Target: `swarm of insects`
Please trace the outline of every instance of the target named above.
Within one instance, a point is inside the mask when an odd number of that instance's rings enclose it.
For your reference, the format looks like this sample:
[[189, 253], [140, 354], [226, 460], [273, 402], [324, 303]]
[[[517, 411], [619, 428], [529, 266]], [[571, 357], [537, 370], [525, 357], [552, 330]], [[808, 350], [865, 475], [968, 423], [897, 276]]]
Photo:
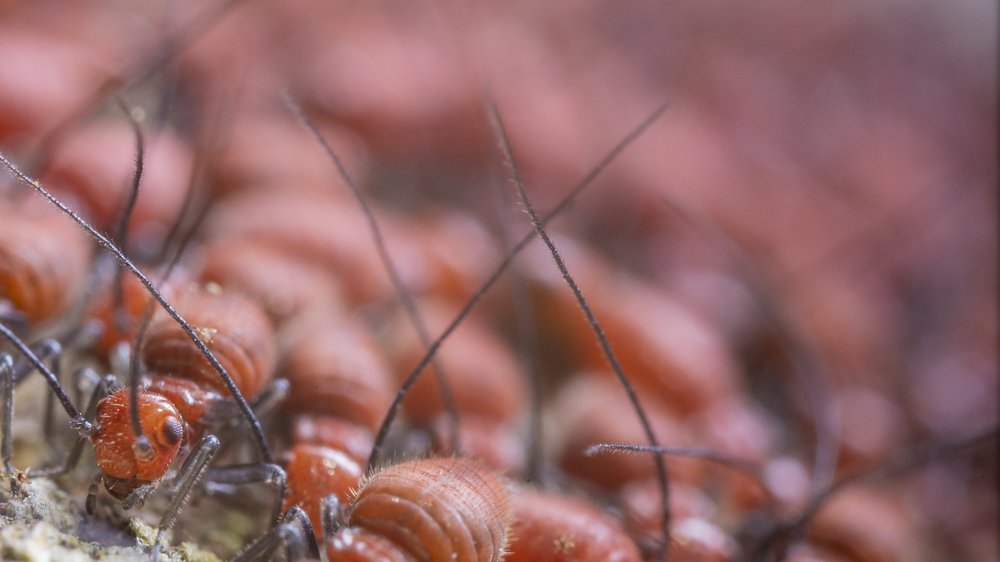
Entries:
[[994, 137], [982, 121], [995, 87], [975, 71], [990, 47], [973, 8], [938, 14], [928, 7], [782, 6], [775, 1], [720, 10], [696, 1], [654, 6], [350, 3], [220, 1], [128, 7], [96, 1], [63, 6], [53, 2], [8, 2], [0, 15], [0, 362], [1, 558], [468, 561], [775, 561], [997, 560], [997, 359]]

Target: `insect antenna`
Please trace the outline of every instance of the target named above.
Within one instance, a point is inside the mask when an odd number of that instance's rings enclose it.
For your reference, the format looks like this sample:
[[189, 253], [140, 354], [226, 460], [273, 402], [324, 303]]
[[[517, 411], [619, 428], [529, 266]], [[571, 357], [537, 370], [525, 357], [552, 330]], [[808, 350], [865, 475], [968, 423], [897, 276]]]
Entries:
[[[472, 311], [486, 293], [502, 275], [521, 251], [538, 235], [533, 229], [519, 240], [507, 253], [484, 283], [469, 299], [456, 316], [431, 344], [425, 354], [400, 386], [395, 397], [377, 434], [365, 471], [371, 473], [375, 466], [379, 462], [391, 425], [398, 413], [404, 398], [419, 376], [428, 365], [440, 346]], [[570, 206], [577, 196], [585, 190], [628, 146], [642, 135], [665, 112], [670, 104], [664, 103], [658, 107], [637, 126], [622, 138], [595, 166], [542, 220], [542, 224], [546, 224]]]
[[32, 352], [30, 348], [5, 325], [0, 322], [0, 335], [13, 345], [17, 350], [47, 381], [57, 398], [72, 421], [73, 427], [83, 435], [87, 435], [92, 432], [93, 426], [88, 422], [74, 405], [62, 387], [56, 375]]
[[[126, 248], [129, 221], [133, 212], [137, 201], [141, 179], [143, 174], [145, 146], [144, 135], [140, 125], [122, 98], [116, 95], [115, 99], [116, 103], [128, 122], [134, 134], [136, 151], [134, 171], [127, 201], [114, 228], [111, 240], [121, 247]], [[124, 293], [123, 284], [124, 268], [118, 267], [114, 275], [112, 293], [114, 301], [115, 319], [119, 329], [126, 330], [128, 321], [124, 309]]]
[[[46, 190], [38, 181], [25, 174], [4, 155], [0, 152], [0, 160], [16, 178], [28, 185], [80, 226], [104, 248], [112, 253], [118, 262], [135, 276], [160, 305], [177, 323], [219, 375], [250, 425], [253, 436], [263, 461], [268, 464], [273, 464], [273, 459], [260, 423], [230, 375], [189, 324], [169, 303], [150, 281], [123, 252], [120, 248], [99, 232], [83, 218]], [[67, 398], [64, 404], [72, 407]]]
[[[146, 336], [151, 323], [156, 303], [151, 298], [146, 305], [136, 327], [136, 334], [129, 359], [130, 409], [130, 415], [133, 431], [136, 437], [135, 450], [141, 454], [148, 455], [152, 454], [152, 448], [142, 431], [140, 414], [138, 409], [140, 380], [141, 371], [140, 366], [140, 359]], [[195, 223], [195, 227], [191, 228], [180, 243], [177, 250], [168, 264], [159, 280], [158, 286], [165, 286], [178, 264], [186, 248], [193, 238], [198, 223]], [[173, 225], [179, 224], [180, 218]], [[203, 218], [204, 214], [199, 215]]]
[[765, 491], [769, 498], [773, 499], [773, 495], [762, 474], [760, 467], [755, 463], [726, 454], [709, 448], [695, 447], [651, 446], [645, 445], [614, 443], [600, 443], [588, 447], [584, 453], [587, 457], [605, 453], [647, 453], [705, 460], [740, 472], [750, 477]]
[[[134, 136], [136, 150], [134, 171], [127, 201], [114, 228], [111, 240], [121, 247], [125, 247], [127, 238], [129, 221], [136, 205], [144, 166], [145, 140], [142, 128], [131, 110], [120, 95], [115, 95], [115, 102], [129, 124]], [[120, 276], [116, 282], [120, 289]]]
[[[527, 194], [510, 146], [509, 141], [496, 105], [492, 101], [487, 104], [486, 112], [504, 160], [511, 174], [521, 202], [529, 215], [534, 230], [545, 243], [563, 278], [569, 286], [595, 334], [607, 360], [627, 395], [637, 415], [650, 444], [655, 447], [659, 445], [651, 424], [632, 385], [623, 371], [616, 356], [611, 347], [598, 320], [590, 308], [581, 290], [569, 272], [557, 249], [547, 233]], [[654, 457], [660, 492], [660, 497], [662, 508], [662, 526], [664, 541], [660, 557], [665, 560], [668, 555], [670, 539], [669, 480], [665, 462], [661, 456]]]
[[[425, 322], [410, 292], [405, 285], [390, 255], [381, 231], [373, 211], [339, 158], [334, 152], [310, 118], [306, 115], [294, 97], [287, 90], [283, 93], [286, 104], [295, 116], [321, 145], [326, 154], [334, 163], [342, 179], [348, 186], [364, 215], [381, 261], [410, 322], [413, 326], [424, 347], [430, 347], [431, 337]], [[439, 361], [432, 360], [435, 374], [443, 403], [449, 419], [450, 431], [450, 450], [459, 453], [459, 411], [454, 395], [448, 382], [449, 378]]]
[[[525, 454], [525, 464], [522, 476], [526, 482], [535, 482], [541, 487], [543, 443], [543, 394], [542, 381], [539, 371], [536, 320], [533, 307], [529, 303], [528, 287], [524, 277], [516, 267], [511, 275], [511, 289], [513, 300], [513, 312], [520, 356], [530, 390], [528, 416], [528, 438], [524, 448]], [[499, 182], [492, 182], [496, 213], [496, 223], [503, 250], [508, 251], [511, 246], [511, 234], [508, 222], [502, 211], [505, 207]]]

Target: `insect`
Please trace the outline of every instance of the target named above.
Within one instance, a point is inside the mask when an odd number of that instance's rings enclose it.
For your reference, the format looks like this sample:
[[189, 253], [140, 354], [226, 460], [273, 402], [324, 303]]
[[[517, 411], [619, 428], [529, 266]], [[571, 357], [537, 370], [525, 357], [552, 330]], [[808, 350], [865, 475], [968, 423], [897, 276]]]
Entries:
[[[145, 363], [153, 374], [148, 382], [136, 387], [115, 390], [103, 398], [98, 395], [111, 389], [100, 385], [92, 399], [95, 421], [86, 434], [93, 448], [100, 474], [89, 492], [88, 505], [92, 511], [98, 481], [127, 508], [139, 505], [160, 486], [162, 478], [177, 458], [184, 456], [188, 459], [171, 483], [177, 495], [161, 521], [154, 550], [158, 551], [162, 532], [170, 526], [194, 484], [204, 473], [219, 446], [219, 439], [207, 433], [210, 428], [223, 426], [233, 411], [233, 405], [207, 359], [194, 347], [171, 318], [164, 316], [153, 320], [141, 352]], [[192, 288], [177, 295], [176, 306], [193, 323], [215, 356], [236, 379], [239, 390], [252, 398], [258, 395], [271, 378], [275, 360], [275, 343], [269, 321], [255, 305], [234, 295], [219, 292], [218, 288]], [[280, 500], [285, 484], [284, 472], [273, 464], [211, 468], [210, 481], [262, 482], [276, 486]], [[77, 463], [81, 449], [76, 446], [56, 474], [67, 472]]]
[[[242, 401], [240, 386], [255, 394], [270, 375], [273, 361], [267, 345], [273, 345], [269, 323], [260, 312], [239, 313], [236, 325], [216, 338], [212, 328], [201, 330], [231, 369], [239, 370], [239, 386], [228, 376], [226, 368], [197, 335], [192, 327], [172, 308], [116, 246], [100, 235], [86, 222], [45, 191], [36, 180], [31, 180], [4, 158], [4, 164], [20, 178], [45, 195], [120, 259], [150, 290], [180, 327], [173, 335], [168, 328], [155, 331], [146, 361], [168, 369], [179, 367], [196, 369], [185, 373], [193, 379], [178, 382], [161, 378], [153, 383], [162, 394], [175, 393], [173, 402], [160, 394], [140, 392], [138, 379], [132, 381], [131, 391], [120, 390], [101, 400], [98, 396], [108, 390], [108, 384], [98, 384], [89, 409], [97, 416], [94, 425], [69, 400], [55, 375], [10, 331], [4, 327], [3, 334], [35, 368], [44, 375], [78, 431], [80, 440], [89, 439], [94, 447], [104, 486], [128, 507], [142, 503], [147, 495], [155, 489], [186, 437], [190, 439], [205, 428], [198, 424], [210, 421], [202, 416], [214, 397], [206, 395], [191, 402], [192, 385], [198, 390], [198, 380], [210, 390], [227, 391]], [[164, 530], [171, 525], [195, 481], [210, 461], [219, 445], [215, 436], [206, 436], [195, 448], [175, 482], [178, 495], [161, 520], [154, 546], [154, 557], [159, 555], [159, 544]], [[266, 463], [248, 478], [284, 485], [284, 475], [279, 468]], [[62, 467], [47, 472], [52, 475], [66, 472], [74, 466], [83, 448], [75, 446]], [[247, 480], [245, 467], [237, 467], [235, 471], [221, 470], [220, 476], [236, 474], [237, 480]], [[90, 511], [97, 491], [96, 480], [87, 497]], [[245, 328], [250, 330], [251, 341], [239, 342]], [[167, 349], [166, 355], [157, 357], [157, 347], [162, 343]], [[214, 370], [224, 375], [222, 383], [214, 378]], [[185, 357], [184, 346], [192, 343], [196, 343]], [[243, 342], [253, 346], [249, 350], [237, 348]], [[10, 427], [4, 426], [5, 441], [9, 440]], [[262, 451], [267, 459], [267, 445], [260, 441]], [[11, 393], [13, 382], [8, 380], [7, 389]], [[256, 419], [251, 412], [249, 418], [256, 424]], [[201, 363], [193, 357], [201, 354]], [[176, 345], [181, 340], [189, 343]]]
[[[321, 535], [325, 541], [325, 551], [329, 560], [409, 560], [483, 562], [501, 560], [505, 555], [511, 518], [507, 490], [494, 473], [477, 462], [459, 458], [429, 458], [402, 462], [379, 470], [365, 480], [343, 507], [330, 495]], [[277, 530], [263, 538], [240, 556], [239, 560], [250, 560], [274, 545], [281, 533]], [[277, 529], [289, 529], [290, 523]]]
[[[916, 65], [892, 53], [910, 52], [907, 23], [878, 38], [852, 17], [823, 17], [822, 33], [803, 32], [817, 17], [804, 7], [771, 19], [764, 4], [726, 14], [679, 5], [657, 12], [622, 10], [609, 20], [600, 7], [566, 12], [554, 5], [537, 14], [490, 8], [489, 33], [480, 34], [475, 14], [446, 29], [497, 39], [505, 47], [486, 77], [511, 118], [513, 143], [530, 174], [575, 175], [596, 158], [585, 140], [667, 90], [677, 95], [670, 117], [611, 170], [610, 188], [578, 201], [572, 214], [547, 226], [565, 234], [554, 238], [628, 375], [639, 374], [635, 393], [648, 410], [665, 410], [670, 428], [653, 427], [664, 445], [704, 446], [757, 464], [783, 509], [902, 444], [925, 436], [957, 434], [978, 416], [988, 422], [993, 368], [993, 323], [984, 287], [994, 278], [967, 262], [992, 263], [989, 244], [966, 233], [993, 220], [957, 206], [913, 204], [886, 228], [867, 229], [874, 210], [917, 198], [914, 177], [937, 174], [944, 159], [962, 163], [947, 183], [953, 190], [989, 176], [972, 151], [946, 149], [972, 119], [951, 109], [976, 105], [949, 91], [886, 98], [894, 88], [925, 92], [904, 77], [919, 74], [922, 83], [961, 83], [955, 92], [978, 92], [968, 79], [934, 70], [949, 58], [946, 48]], [[291, 83], [310, 114], [363, 146], [360, 159], [347, 152], [348, 169], [366, 169], [361, 190], [372, 197], [405, 284], [421, 297], [444, 295], [443, 286], [406, 267], [407, 260], [427, 266], [421, 232], [429, 216], [416, 209], [481, 205], [483, 163], [454, 156], [487, 153], [471, 136], [480, 101], [459, 72], [446, 75], [430, 39], [447, 33], [422, 34], [427, 13], [415, 8], [382, 12], [333, 4], [316, 12], [304, 6], [245, 6], [225, 36], [255, 41], [215, 41], [214, 65], [178, 67], [180, 112], [197, 126], [215, 110], [209, 98], [242, 81], [232, 68], [253, 68], [242, 103], [270, 121], [279, 83]], [[259, 128], [282, 139], [268, 146], [267, 134], [249, 133], [264, 149], [252, 154], [234, 142], [244, 161], [212, 172], [227, 179], [205, 222], [204, 263], [192, 254], [195, 277], [254, 295], [283, 333], [280, 346], [327, 328], [302, 312], [372, 318], [378, 337], [393, 289], [367, 240], [363, 223], [347, 216], [344, 197], [320, 197], [315, 162], [283, 153], [309, 150], [283, 127]], [[634, 410], [622, 404], [575, 414], [612, 434], [585, 436], [586, 424], [568, 416], [579, 371], [607, 371], [589, 328], [578, 321], [577, 304], [561, 286], [547, 254], [513, 264], [527, 279], [541, 338], [540, 459], [542, 482], [588, 471], [585, 465], [644, 466], [634, 473], [614, 468], [588, 470], [604, 485], [604, 516], [624, 518], [644, 556], [666, 542], [677, 559], [697, 537], [721, 537], [726, 555], [752, 555], [753, 539], [769, 536], [755, 524], [780, 522], [758, 483], [701, 461], [669, 457], [671, 537], [664, 537], [652, 458], [582, 456], [593, 440], [648, 442], [628, 426]], [[924, 530], [900, 535], [958, 558], [990, 558], [970, 554], [996, 510], [962, 498], [991, 496], [971, 482], [996, 461], [984, 453], [890, 482], [905, 489], [910, 515], [872, 507], [893, 523], [851, 530], [844, 541], [820, 517], [812, 521], [814, 536], [788, 550], [789, 557], [873, 558], [866, 541], [897, 534], [888, 527]], [[292, 443], [346, 431], [340, 451], [362, 471], [376, 423], [302, 417], [294, 425]], [[243, 241], [240, 220], [261, 221], [309, 223], [361, 255], [322, 265], [307, 240], [262, 229]], [[495, 415], [514, 384], [504, 384], [482, 419], [469, 409], [460, 411], [459, 429], [466, 434], [518, 427], [515, 436], [537, 434], [520, 421], [529, 392], [518, 393], [511, 416]], [[762, 273], [755, 279], [669, 208], [671, 196], [691, 215], [727, 233]], [[509, 303], [497, 297], [487, 316], [489, 335], [514, 340]], [[375, 459], [398, 454], [421, 435], [396, 426], [392, 440], [375, 437]], [[403, 130], [405, 122], [436, 123], [450, 142], [444, 151]], [[580, 80], [607, 100], [607, 82], [621, 95], [611, 112], [573, 93]], [[435, 398], [423, 421], [441, 442], [451, 435]], [[824, 254], [816, 249], [859, 232], [877, 232], [851, 250]], [[733, 329], [733, 306], [720, 291], [737, 285], [750, 294]], [[294, 261], [308, 267], [283, 269], [288, 285], [251, 270], [259, 259], [279, 269]], [[394, 368], [406, 374], [427, 357], [425, 340]], [[457, 332], [438, 358], [448, 372], [447, 352], [471, 326], [460, 319], [443, 330]], [[926, 21], [901, 7], [891, 9], [885, 21]], [[386, 412], [393, 385], [388, 393], [359, 401]], [[813, 347], [811, 360], [787, 343], [788, 333]], [[384, 76], [395, 61], [418, 80]], [[824, 303], [810, 309], [806, 296], [818, 286]], [[280, 171], [266, 168], [266, 155], [280, 152]], [[579, 48], [590, 54], [575, 67], [569, 54]], [[829, 383], [809, 389], [810, 371]], [[518, 25], [521, 19], [537, 24], [537, 35]], [[360, 43], [371, 58], [350, 56]], [[300, 403], [285, 408], [296, 415], [309, 409]], [[393, 333], [410, 329], [393, 316]], [[444, 325], [429, 317], [432, 337]], [[795, 57], [781, 56], [789, 38]], [[332, 227], [311, 214], [338, 220]], [[415, 300], [425, 315], [430, 300]]]
[[32, 200], [18, 204], [3, 205], [0, 210], [3, 219], [0, 223], [3, 234], [0, 238], [0, 299], [3, 318], [23, 318], [24, 324], [36, 326], [51, 320], [66, 311], [83, 289], [81, 281], [85, 276], [92, 252], [90, 244], [82, 233], [46, 208], [41, 208]]
[[203, 282], [219, 284], [241, 292], [263, 306], [280, 337], [300, 329], [305, 329], [324, 318], [344, 313], [348, 308], [336, 276], [313, 264], [300, 260], [264, 243], [236, 240], [223, 240], [203, 245], [199, 277]]
[[[481, 319], [467, 318], [450, 342], [438, 350], [438, 361], [447, 371], [460, 415], [459, 445], [463, 453], [480, 458], [495, 468], [512, 472], [520, 471], [523, 454], [513, 431], [513, 423], [521, 416], [526, 394], [526, 376], [508, 346]], [[446, 439], [447, 433], [445, 410], [432, 379], [426, 377], [413, 385], [403, 406], [411, 422], [430, 428], [440, 454], [453, 453]], [[386, 353], [390, 355], [396, 372], [401, 374], [418, 362], [425, 349], [398, 313], [389, 323]], [[440, 330], [455, 313], [445, 301], [425, 299], [419, 303], [431, 330]]]
[[509, 560], [601, 560], [634, 561], [640, 560], [639, 552], [632, 540], [626, 535], [605, 515], [582, 501], [567, 497], [520, 489], [512, 495], [513, 510], [516, 523], [512, 530], [514, 539]]
[[[391, 294], [391, 287], [378, 260], [369, 247], [360, 247], [355, 242], [357, 233], [366, 231], [364, 220], [352, 209], [329, 197], [306, 193], [293, 197], [281, 193], [249, 192], [227, 200], [206, 218], [207, 236], [220, 242], [234, 239], [247, 240], [272, 248], [283, 255], [322, 266], [339, 280], [347, 299], [356, 303], [371, 302], [386, 298]], [[297, 217], [297, 221], [288, 221], [285, 217]]]
[[360, 543], [370, 540], [377, 543], [385, 539], [402, 547], [398, 550], [413, 557], [434, 560], [454, 559], [462, 561], [493, 562], [502, 560], [506, 547], [510, 510], [506, 491], [500, 481], [488, 470], [470, 461], [458, 459], [427, 459], [395, 465], [378, 472], [366, 481], [354, 498], [346, 521], [348, 526], [339, 532], [328, 545], [328, 553], [343, 550], [347, 554], [362, 551]]
[[[596, 315], [605, 320], [607, 336], [622, 343], [617, 351], [623, 368], [634, 375], [635, 382], [650, 398], [661, 402], [682, 415], [688, 415], [702, 409], [719, 397], [739, 393], [738, 368], [725, 343], [714, 329], [668, 293], [637, 279], [616, 274], [604, 259], [578, 242], [565, 237], [559, 243], [568, 257], [585, 268], [581, 276], [596, 288], [592, 304]], [[538, 328], [541, 332], [554, 339], [546, 344], [561, 349], [581, 350], [565, 360], [571, 369], [602, 373], [608, 371], [600, 352], [588, 343], [594, 336], [577, 318], [578, 314], [576, 301], [562, 289], [558, 272], [553, 273], [544, 255], [532, 252], [530, 264], [525, 270], [541, 308], [538, 317], [549, 323]], [[566, 326], [559, 331], [555, 326]]]
[[374, 432], [385, 413], [392, 398], [391, 376], [370, 332], [356, 323], [328, 321], [312, 329], [292, 345], [282, 367], [291, 385], [291, 390], [283, 408], [296, 416], [293, 445], [286, 456], [286, 467], [289, 473], [289, 491], [285, 501], [285, 509], [298, 505], [304, 508], [315, 528], [320, 528], [320, 501], [330, 494], [337, 494], [343, 502], [349, 490], [356, 488], [364, 475], [363, 464], [370, 451]]

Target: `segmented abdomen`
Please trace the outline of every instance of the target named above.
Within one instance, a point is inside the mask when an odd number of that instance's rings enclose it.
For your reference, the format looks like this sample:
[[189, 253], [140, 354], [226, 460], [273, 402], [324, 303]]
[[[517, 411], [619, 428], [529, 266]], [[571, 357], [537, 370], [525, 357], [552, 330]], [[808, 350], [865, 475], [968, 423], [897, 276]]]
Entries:
[[[241, 392], [248, 398], [255, 396], [271, 378], [275, 362], [276, 343], [272, 327], [262, 310], [252, 302], [237, 294], [213, 289], [197, 288], [182, 292], [173, 306], [187, 320], [230, 375]], [[160, 310], [150, 327], [143, 351], [144, 364], [156, 374], [191, 379], [224, 393], [228, 392], [221, 378], [176, 322]]]

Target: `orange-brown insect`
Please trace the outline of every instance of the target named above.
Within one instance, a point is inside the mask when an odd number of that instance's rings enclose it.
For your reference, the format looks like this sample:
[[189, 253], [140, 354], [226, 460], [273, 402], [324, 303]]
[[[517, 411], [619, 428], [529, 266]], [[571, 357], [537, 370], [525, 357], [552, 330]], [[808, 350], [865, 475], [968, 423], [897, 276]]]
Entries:
[[847, 491], [830, 501], [818, 514], [808, 530], [805, 543], [807, 549], [862, 562], [876, 562], [896, 560], [911, 560], [920, 558], [917, 538], [913, 535], [915, 531], [906, 521], [905, 506], [895, 498], [877, 490], [857, 488]]
[[369, 478], [354, 496], [346, 511], [346, 526], [328, 539], [326, 550], [329, 561], [366, 560], [388, 560], [387, 553], [399, 560], [474, 562], [497, 562], [503, 558], [508, 540], [508, 527], [511, 517], [507, 493], [502, 483], [491, 471], [472, 461], [461, 459], [426, 459], [405, 462], [385, 468]]
[[[95, 298], [87, 313], [88, 317], [101, 323], [102, 329], [101, 335], [94, 345], [94, 350], [99, 356], [107, 357], [115, 346], [123, 343], [132, 344], [141, 318], [152, 300], [145, 288], [135, 277], [123, 277], [118, 298], [116, 298], [114, 284], [107, 284]], [[188, 270], [182, 267], [175, 269], [165, 283], [161, 283], [159, 289], [164, 296], [171, 300], [190, 282]]]
[[[336, 181], [329, 160], [314, 140], [303, 134], [301, 127], [282, 113], [275, 114], [258, 111], [238, 115], [234, 120], [228, 144], [210, 159], [211, 165], [213, 194], [224, 200], [251, 191], [278, 191], [290, 197], [305, 193], [319, 195], [347, 203], [345, 192], [331, 184]], [[338, 149], [354, 176], [363, 179], [365, 175], [367, 152], [357, 141], [349, 130], [342, 128], [324, 128], [324, 133], [333, 136]]]
[[[182, 443], [192, 446], [202, 437], [208, 428], [222, 421], [220, 409], [227, 401], [226, 390], [211, 367], [171, 319], [161, 315], [152, 322], [142, 354], [145, 365], [154, 373], [150, 383], [139, 391], [138, 415], [145, 436], [147, 424], [157, 446], [151, 452], [138, 445], [129, 415], [127, 391], [121, 390], [98, 403], [96, 429], [90, 439], [99, 462], [105, 486], [116, 497], [123, 498], [140, 488], [152, 485], [164, 474], [176, 456]], [[178, 295], [176, 306], [191, 321], [214, 354], [232, 375], [240, 391], [251, 397], [256, 396], [272, 376], [276, 350], [273, 332], [267, 319], [259, 309], [250, 302], [235, 295], [201, 288], [189, 290]]]
[[[642, 442], [642, 429], [637, 422], [620, 414], [629, 407], [624, 395], [614, 383], [601, 377], [580, 376], [564, 389], [554, 409], [562, 427], [561, 435], [557, 435], [557, 458], [560, 465], [566, 472], [589, 481], [605, 489], [616, 490], [629, 483], [655, 477], [655, 468], [650, 459], [637, 455], [604, 455], [596, 457], [587, 457], [585, 451], [591, 444], [609, 442]], [[668, 412], [654, 406], [646, 409], [658, 437], [666, 442], [680, 445], [689, 444], [691, 437], [676, 417]], [[688, 481], [694, 477], [689, 466], [683, 475], [678, 470], [679, 466], [671, 464], [671, 475], [682, 476]]]
[[[513, 435], [512, 423], [521, 414], [526, 398], [526, 377], [508, 345], [479, 318], [467, 318], [445, 346], [438, 350], [437, 359], [447, 373], [460, 415], [459, 442], [462, 452], [483, 459], [496, 469], [517, 470], [522, 457], [509, 446]], [[444, 408], [433, 378], [425, 377], [414, 384], [402, 405], [413, 423], [432, 428], [440, 453], [450, 453], [450, 446], [444, 442]], [[425, 349], [398, 313], [391, 322], [386, 352], [392, 357], [397, 372], [401, 375], [418, 362]], [[431, 331], [439, 330], [451, 316], [453, 307], [443, 301], [426, 299], [419, 302]]]
[[42, 208], [32, 199], [21, 204], [0, 203], [0, 302], [7, 301], [14, 313], [23, 315], [30, 325], [35, 325], [51, 320], [64, 312], [82, 290], [93, 247], [80, 230], [46, 208]]
[[279, 249], [260, 242], [241, 240], [230, 240], [210, 243], [203, 249], [203, 265], [200, 275], [201, 281], [218, 283], [230, 290], [239, 290], [264, 307], [279, 333], [315, 322], [320, 318], [343, 313], [346, 307], [337, 279], [325, 269], [288, 255]]
[[360, 323], [342, 322], [331, 318], [301, 335], [291, 346], [280, 370], [290, 383], [290, 393], [283, 407], [285, 412], [297, 416], [292, 448], [285, 457], [289, 488], [284, 510], [297, 505], [303, 508], [316, 528], [320, 528], [320, 502], [332, 493], [345, 502], [349, 491], [356, 488], [364, 474], [363, 465], [371, 449], [373, 433], [384, 416], [393, 395], [391, 376], [371, 333]]
[[285, 410], [290, 413], [312, 413], [323, 414], [345, 420], [372, 431], [377, 428], [387, 409], [394, 391], [391, 373], [369, 328], [357, 321], [342, 321], [331, 318], [303, 334], [292, 344], [280, 369], [291, 385], [291, 391], [284, 405]]
[[532, 562], [544, 560], [554, 562], [599, 562], [637, 562], [641, 559], [640, 552], [633, 541], [613, 519], [585, 501], [568, 496], [517, 487], [510, 496], [514, 521], [511, 528], [511, 542], [506, 560], [510, 562]]
[[359, 457], [348, 443], [337, 443], [337, 438], [327, 434], [321, 444], [302, 442], [295, 444], [282, 458], [288, 479], [288, 490], [284, 499], [283, 511], [287, 513], [289, 509], [297, 506], [304, 511], [314, 529], [322, 529], [322, 502], [333, 494], [341, 503], [346, 501], [363, 480], [364, 474], [363, 464], [371, 447], [372, 435], [355, 426], [343, 424], [347, 427], [338, 429], [339, 437], [346, 440], [355, 439], [359, 445], [363, 440], [365, 449]]
[[308, 503], [321, 505], [320, 526], [314, 530], [309, 521], [315, 516], [306, 516], [297, 506], [287, 510], [285, 518], [300, 519], [286, 522], [265, 535], [237, 557], [238, 561], [254, 560], [270, 552], [283, 542], [288, 553], [305, 552], [304, 542], [312, 542], [312, 537], [302, 536], [302, 531], [316, 534], [325, 544], [326, 558], [332, 562], [421, 561], [493, 562], [501, 560], [505, 554], [511, 517], [507, 490], [493, 471], [474, 460], [458, 458], [432, 458], [406, 461], [377, 471], [358, 485], [361, 475], [350, 456], [329, 449], [311, 457], [309, 447], [298, 446], [289, 465], [289, 477], [308, 477], [323, 485], [310, 493], [327, 493], [323, 498], [307, 498]]
[[[524, 376], [508, 346], [482, 322], [471, 317], [457, 330], [448, 344], [441, 347], [437, 355], [444, 368], [453, 376], [456, 401], [461, 411], [497, 421], [509, 420], [515, 417], [525, 398]], [[425, 350], [399, 316], [391, 327], [390, 344], [386, 347], [400, 374], [416, 363]], [[433, 379], [424, 377], [414, 385], [404, 404], [410, 418], [419, 423], [427, 423], [442, 413], [443, 407], [435, 391]], [[424, 300], [420, 303], [432, 331], [438, 331], [452, 315], [452, 307], [441, 301]]]
[[[396, 221], [403, 236], [415, 243], [417, 260], [409, 260], [399, 264], [403, 277], [407, 279], [413, 292], [426, 298], [430, 297], [452, 303], [456, 306], [466, 303], [500, 257], [494, 238], [475, 217], [468, 213], [455, 210], [431, 209]], [[443, 328], [445, 318], [441, 318], [441, 325], [435, 328]]]
[[263, 191], [246, 193], [229, 199], [210, 213], [206, 219], [207, 233], [213, 240], [222, 241], [233, 239], [250, 240], [274, 249], [279, 253], [322, 266], [339, 279], [350, 302], [364, 303], [386, 298], [392, 292], [380, 262], [368, 243], [359, 243], [358, 233], [365, 232], [367, 225], [357, 212], [333, 198], [305, 193], [292, 197], [279, 193]]
[[[689, 414], [707, 406], [716, 398], [739, 392], [738, 368], [725, 343], [711, 326], [667, 293], [645, 282], [614, 272], [607, 260], [568, 238], [559, 238], [559, 244], [571, 262], [583, 266], [580, 276], [591, 289], [588, 298], [609, 339], [616, 344], [615, 350], [624, 371], [632, 375], [635, 385], [645, 390], [644, 395], [664, 403], [679, 414]], [[561, 287], [561, 280], [541, 252], [533, 252], [526, 273], [531, 281], [539, 308], [537, 316], [543, 323], [540, 331], [551, 339], [545, 346], [574, 351], [561, 359], [571, 362], [579, 370], [606, 372], [606, 362], [599, 349], [592, 344], [593, 332], [580, 320], [576, 300]]]

